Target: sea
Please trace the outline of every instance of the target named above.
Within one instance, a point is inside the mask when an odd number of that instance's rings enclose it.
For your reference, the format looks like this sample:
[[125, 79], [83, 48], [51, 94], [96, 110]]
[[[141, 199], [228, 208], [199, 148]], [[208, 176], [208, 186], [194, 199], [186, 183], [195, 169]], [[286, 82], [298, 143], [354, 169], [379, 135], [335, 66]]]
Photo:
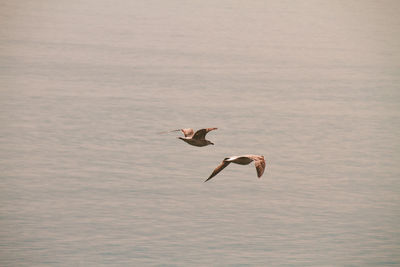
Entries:
[[[77, 0], [39, 1], [18, 0], [0, 2], [0, 266], [400, 266], [400, 1], [349, 0], [311, 1], [237, 0], [132, 0]], [[211, 180], [203, 183], [224, 158], [247, 154], [264, 155], [267, 169], [259, 180], [253, 163], [246, 166], [231, 164]], [[182, 132], [159, 133], [184, 128], [200, 129], [218, 127], [205, 136], [215, 144], [203, 147], [191, 146], [178, 139]]]

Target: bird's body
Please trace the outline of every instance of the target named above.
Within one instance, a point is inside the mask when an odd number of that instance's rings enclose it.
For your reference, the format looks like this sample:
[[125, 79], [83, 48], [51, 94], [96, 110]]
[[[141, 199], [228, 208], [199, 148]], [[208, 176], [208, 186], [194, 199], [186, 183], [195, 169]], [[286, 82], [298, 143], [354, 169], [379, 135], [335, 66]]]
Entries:
[[192, 128], [183, 128], [185, 129], [172, 130], [175, 131], [182, 131], [185, 137], [178, 137], [178, 138], [191, 145], [201, 147], [209, 145], [215, 145], [210, 141], [205, 139], [206, 134], [210, 131], [218, 129], [216, 128], [208, 128], [200, 129], [195, 132]]
[[202, 139], [197, 139], [182, 137], [178, 137], [178, 138], [191, 145], [201, 147], [206, 146], [210, 144], [213, 145], [213, 143], [208, 140]]
[[221, 164], [216, 167], [211, 175], [205, 181], [205, 182], [211, 179], [231, 163], [234, 163], [242, 165], [247, 165], [254, 161], [257, 172], [258, 179], [259, 178], [260, 178], [264, 172], [265, 168], [265, 160], [263, 156], [255, 155], [244, 155], [240, 156], [234, 156], [227, 158], [224, 159]]

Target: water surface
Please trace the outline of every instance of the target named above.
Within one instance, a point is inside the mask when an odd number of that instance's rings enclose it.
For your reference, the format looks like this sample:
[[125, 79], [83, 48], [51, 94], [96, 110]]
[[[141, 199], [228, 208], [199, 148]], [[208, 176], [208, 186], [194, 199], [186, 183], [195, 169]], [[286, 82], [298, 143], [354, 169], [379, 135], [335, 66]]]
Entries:
[[[400, 265], [400, 181], [400, 87], [400, 4], [396, 1], [158, 1], [20, 1], [1, 3], [0, 14], [0, 175], [0, 266], [138, 266], [149, 265], [208, 266], [212, 265], [277, 266], [355, 266]], [[224, 157], [243, 154], [262, 154], [267, 160], [267, 169], [262, 178], [257, 180], [254, 166], [231, 165], [207, 183], [203, 182]], [[180, 133], [161, 135], [155, 133], [183, 127], [219, 127], [207, 136], [216, 145], [200, 148], [189, 146], [176, 138]]]

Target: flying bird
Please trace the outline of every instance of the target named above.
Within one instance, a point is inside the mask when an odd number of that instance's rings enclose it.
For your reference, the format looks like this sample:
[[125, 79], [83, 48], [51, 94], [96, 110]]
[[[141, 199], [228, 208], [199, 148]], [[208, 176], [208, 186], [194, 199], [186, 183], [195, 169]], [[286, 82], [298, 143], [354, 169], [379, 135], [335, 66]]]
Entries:
[[212, 178], [216, 175], [231, 163], [231, 162], [234, 163], [242, 165], [249, 165], [253, 160], [256, 168], [258, 178], [259, 178], [263, 175], [265, 168], [266, 164], [265, 163], [264, 156], [254, 155], [243, 155], [241, 156], [233, 156], [229, 158], [225, 158], [220, 165], [217, 166], [212, 173], [205, 181], [206, 182]]
[[211, 131], [219, 128], [208, 128], [200, 129], [195, 132], [192, 128], [186, 128], [182, 129], [179, 129], [170, 131], [168, 132], [181, 131], [184, 135], [184, 137], [178, 137], [178, 138], [191, 145], [201, 147], [209, 145], [213, 145], [215, 144], [210, 141], [205, 139], [206, 134]]

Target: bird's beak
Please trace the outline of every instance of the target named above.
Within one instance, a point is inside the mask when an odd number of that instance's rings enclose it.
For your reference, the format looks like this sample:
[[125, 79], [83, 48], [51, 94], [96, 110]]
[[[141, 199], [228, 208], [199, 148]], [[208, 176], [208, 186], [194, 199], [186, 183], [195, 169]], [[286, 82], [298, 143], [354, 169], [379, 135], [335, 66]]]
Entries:
[[211, 145], [214, 145], [214, 143], [211, 143]]

